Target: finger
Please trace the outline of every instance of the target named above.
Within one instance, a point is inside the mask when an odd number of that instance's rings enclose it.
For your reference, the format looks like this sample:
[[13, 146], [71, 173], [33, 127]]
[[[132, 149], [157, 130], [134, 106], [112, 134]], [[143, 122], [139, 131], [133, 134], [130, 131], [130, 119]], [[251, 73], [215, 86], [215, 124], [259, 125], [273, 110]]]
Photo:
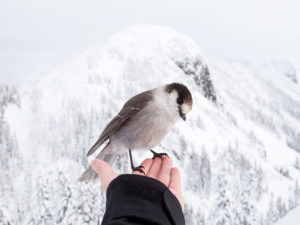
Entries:
[[178, 168], [172, 168], [171, 171], [170, 175], [170, 179], [169, 188], [170, 190], [175, 196], [178, 200], [182, 208], [182, 212], [184, 209], [184, 201], [181, 192], [181, 176], [180, 172]]
[[[149, 158], [145, 159], [141, 164], [141, 166], [145, 167], [143, 168], [142, 168], [145, 174], [145, 176], [148, 172], [153, 162], [153, 159]], [[144, 175], [144, 174], [138, 171], [134, 171], [133, 174]]]
[[164, 157], [162, 163], [161, 169], [159, 174], [158, 176], [158, 180], [165, 184], [167, 187], [169, 184], [170, 180], [170, 176], [172, 165], [172, 159], [168, 157]]
[[181, 175], [179, 169], [174, 167], [174, 168], [171, 169], [170, 176], [169, 189], [171, 190], [175, 190], [177, 192], [181, 193]]
[[155, 179], [157, 178], [160, 171], [161, 170], [162, 160], [162, 159], [158, 157], [154, 159], [152, 164], [147, 175], [147, 176]]
[[106, 193], [108, 186], [112, 180], [116, 178], [119, 174], [116, 173], [108, 163], [102, 160], [96, 159], [91, 162], [91, 165], [93, 169], [94, 169], [101, 181], [103, 189]]

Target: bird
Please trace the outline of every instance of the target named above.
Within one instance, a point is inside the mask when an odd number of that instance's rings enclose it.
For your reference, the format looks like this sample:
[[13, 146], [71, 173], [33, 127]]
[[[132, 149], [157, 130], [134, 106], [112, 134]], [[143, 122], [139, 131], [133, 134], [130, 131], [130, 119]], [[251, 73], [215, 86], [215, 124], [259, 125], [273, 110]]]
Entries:
[[[142, 149], [149, 150], [153, 153], [153, 158], [158, 157], [169, 156], [165, 153], [158, 153], [151, 149], [158, 145], [169, 132], [176, 121], [181, 118], [185, 121], [186, 119], [186, 115], [192, 110], [193, 100], [191, 93], [187, 87], [180, 83], [170, 83], [153, 89], [145, 91], [131, 98], [126, 102], [121, 110], [107, 125], [96, 142], [87, 153], [87, 157], [94, 153], [102, 145], [108, 140], [106, 145], [95, 158], [103, 160], [112, 165], [118, 156], [123, 154], [129, 152], [131, 167], [132, 171], [138, 171], [144, 174], [143, 166], [134, 167], [132, 157], [132, 150]], [[88, 182], [97, 179], [97, 175], [90, 165], [83, 173], [78, 180], [82, 182], [84, 181]]]

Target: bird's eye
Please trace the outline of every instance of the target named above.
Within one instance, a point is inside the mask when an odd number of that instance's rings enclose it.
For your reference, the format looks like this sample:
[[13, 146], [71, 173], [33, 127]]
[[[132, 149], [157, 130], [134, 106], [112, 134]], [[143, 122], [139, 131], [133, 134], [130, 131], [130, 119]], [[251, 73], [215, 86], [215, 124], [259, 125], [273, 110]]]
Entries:
[[183, 102], [183, 99], [178, 97], [177, 100], [177, 102], [180, 106]]

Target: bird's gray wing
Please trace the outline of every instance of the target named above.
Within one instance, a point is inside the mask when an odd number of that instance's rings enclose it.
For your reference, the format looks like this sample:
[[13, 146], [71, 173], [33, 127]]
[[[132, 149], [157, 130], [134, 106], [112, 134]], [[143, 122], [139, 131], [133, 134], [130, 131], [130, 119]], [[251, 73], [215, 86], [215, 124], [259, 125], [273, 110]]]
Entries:
[[120, 112], [112, 120], [105, 128], [97, 141], [92, 147], [87, 154], [87, 156], [91, 155], [92, 154], [113, 134], [133, 117], [142, 109], [152, 100], [153, 96], [151, 91], [145, 91], [133, 97], [127, 101]]

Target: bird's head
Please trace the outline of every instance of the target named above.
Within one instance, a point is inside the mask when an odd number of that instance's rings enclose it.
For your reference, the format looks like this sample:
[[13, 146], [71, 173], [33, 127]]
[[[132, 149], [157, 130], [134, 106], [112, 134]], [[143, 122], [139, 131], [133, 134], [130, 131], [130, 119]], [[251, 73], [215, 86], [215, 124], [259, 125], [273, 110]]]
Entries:
[[179, 116], [184, 120], [186, 120], [186, 115], [190, 112], [192, 108], [193, 102], [192, 96], [189, 90], [185, 85], [178, 83], [170, 83], [172, 84], [167, 84], [165, 87], [165, 92], [167, 92], [174, 103], [177, 107], [178, 112], [178, 116]]

